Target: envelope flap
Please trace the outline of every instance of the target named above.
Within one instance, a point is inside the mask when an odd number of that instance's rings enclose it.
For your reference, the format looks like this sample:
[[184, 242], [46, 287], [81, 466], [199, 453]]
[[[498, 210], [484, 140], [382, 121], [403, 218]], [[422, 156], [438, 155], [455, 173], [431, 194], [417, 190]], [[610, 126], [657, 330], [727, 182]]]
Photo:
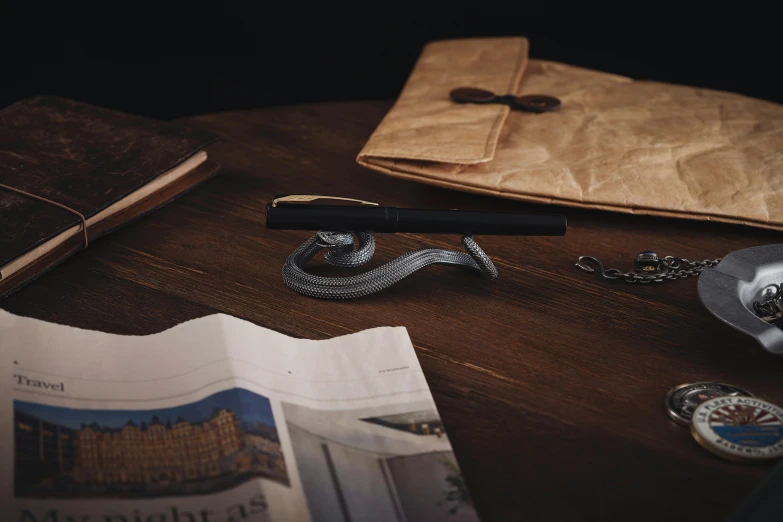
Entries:
[[397, 101], [367, 142], [356, 160], [362, 164], [367, 157], [445, 162], [455, 164], [474, 164], [489, 161], [493, 158], [499, 135], [510, 109], [506, 105], [492, 104], [483, 105], [454, 103], [448, 96], [451, 90], [461, 87], [475, 87], [491, 91], [501, 95], [517, 92], [528, 59], [528, 39], [521, 37], [449, 40], [433, 42], [425, 47]]

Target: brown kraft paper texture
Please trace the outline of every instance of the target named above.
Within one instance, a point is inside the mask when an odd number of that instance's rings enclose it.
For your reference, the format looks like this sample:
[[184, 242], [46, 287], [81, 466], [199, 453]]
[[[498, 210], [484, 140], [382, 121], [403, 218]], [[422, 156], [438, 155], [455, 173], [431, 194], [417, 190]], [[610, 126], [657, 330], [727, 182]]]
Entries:
[[[528, 41], [523, 37], [437, 41], [425, 47], [399, 98], [358, 155], [357, 163], [390, 175], [429, 184], [512, 199], [632, 213], [726, 222], [783, 230], [783, 105], [726, 92], [633, 79], [554, 62], [528, 59]], [[558, 97], [563, 102], [559, 111], [537, 114], [512, 110], [506, 106], [453, 103], [448, 93], [458, 87], [477, 87], [501, 94], [544, 94]]]

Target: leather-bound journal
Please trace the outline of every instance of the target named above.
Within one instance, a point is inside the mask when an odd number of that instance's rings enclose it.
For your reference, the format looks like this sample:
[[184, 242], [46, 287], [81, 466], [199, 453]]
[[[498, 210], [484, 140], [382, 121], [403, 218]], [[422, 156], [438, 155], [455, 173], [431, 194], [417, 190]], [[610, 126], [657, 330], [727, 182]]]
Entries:
[[58, 97], [45, 96], [22, 100], [0, 111], [0, 299], [4, 297], [89, 245], [91, 241], [163, 205], [215, 173], [219, 166], [208, 160], [204, 147], [217, 138], [212, 134], [175, 123], [158, 121], [122, 113]]

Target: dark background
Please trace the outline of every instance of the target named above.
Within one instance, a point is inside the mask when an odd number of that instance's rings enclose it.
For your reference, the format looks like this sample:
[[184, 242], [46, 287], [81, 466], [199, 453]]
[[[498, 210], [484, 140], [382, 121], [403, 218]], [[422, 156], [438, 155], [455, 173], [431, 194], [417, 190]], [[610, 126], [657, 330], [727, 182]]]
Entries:
[[393, 99], [399, 92], [426, 41], [455, 37], [523, 35], [531, 40], [531, 57], [555, 60], [639, 78], [702, 86], [783, 102], [783, 92], [777, 71], [780, 51], [779, 30], [762, 12], [746, 23], [728, 12], [721, 22], [705, 19], [683, 20], [673, 13], [639, 14], [624, 18], [618, 13], [592, 20], [554, 16], [527, 16], [496, 7], [466, 11], [454, 7], [431, 13], [389, 14], [409, 8], [392, 4], [358, 4], [357, 11], [314, 13], [302, 5], [229, 3], [217, 4], [188, 4], [166, 11], [159, 6], [94, 9], [77, 12], [71, 4], [54, 11], [50, 6], [30, 3], [4, 8], [1, 40], [3, 56], [0, 107], [31, 95], [56, 94], [133, 113], [166, 119], [208, 112], [256, 108], [275, 105], [338, 100]]

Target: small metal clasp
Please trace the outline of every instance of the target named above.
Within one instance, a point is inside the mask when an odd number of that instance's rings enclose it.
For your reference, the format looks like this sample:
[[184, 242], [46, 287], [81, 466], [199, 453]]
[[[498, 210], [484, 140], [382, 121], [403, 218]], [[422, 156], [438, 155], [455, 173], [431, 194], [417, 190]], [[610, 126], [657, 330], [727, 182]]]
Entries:
[[595, 264], [600, 271], [599, 274], [604, 280], [615, 280], [619, 279], [622, 272], [616, 269], [612, 269], [606, 270], [601, 262], [597, 258], [590, 256], [580, 256], [575, 265], [579, 268], [587, 272], [594, 273], [595, 269], [584, 262], [588, 261]]

